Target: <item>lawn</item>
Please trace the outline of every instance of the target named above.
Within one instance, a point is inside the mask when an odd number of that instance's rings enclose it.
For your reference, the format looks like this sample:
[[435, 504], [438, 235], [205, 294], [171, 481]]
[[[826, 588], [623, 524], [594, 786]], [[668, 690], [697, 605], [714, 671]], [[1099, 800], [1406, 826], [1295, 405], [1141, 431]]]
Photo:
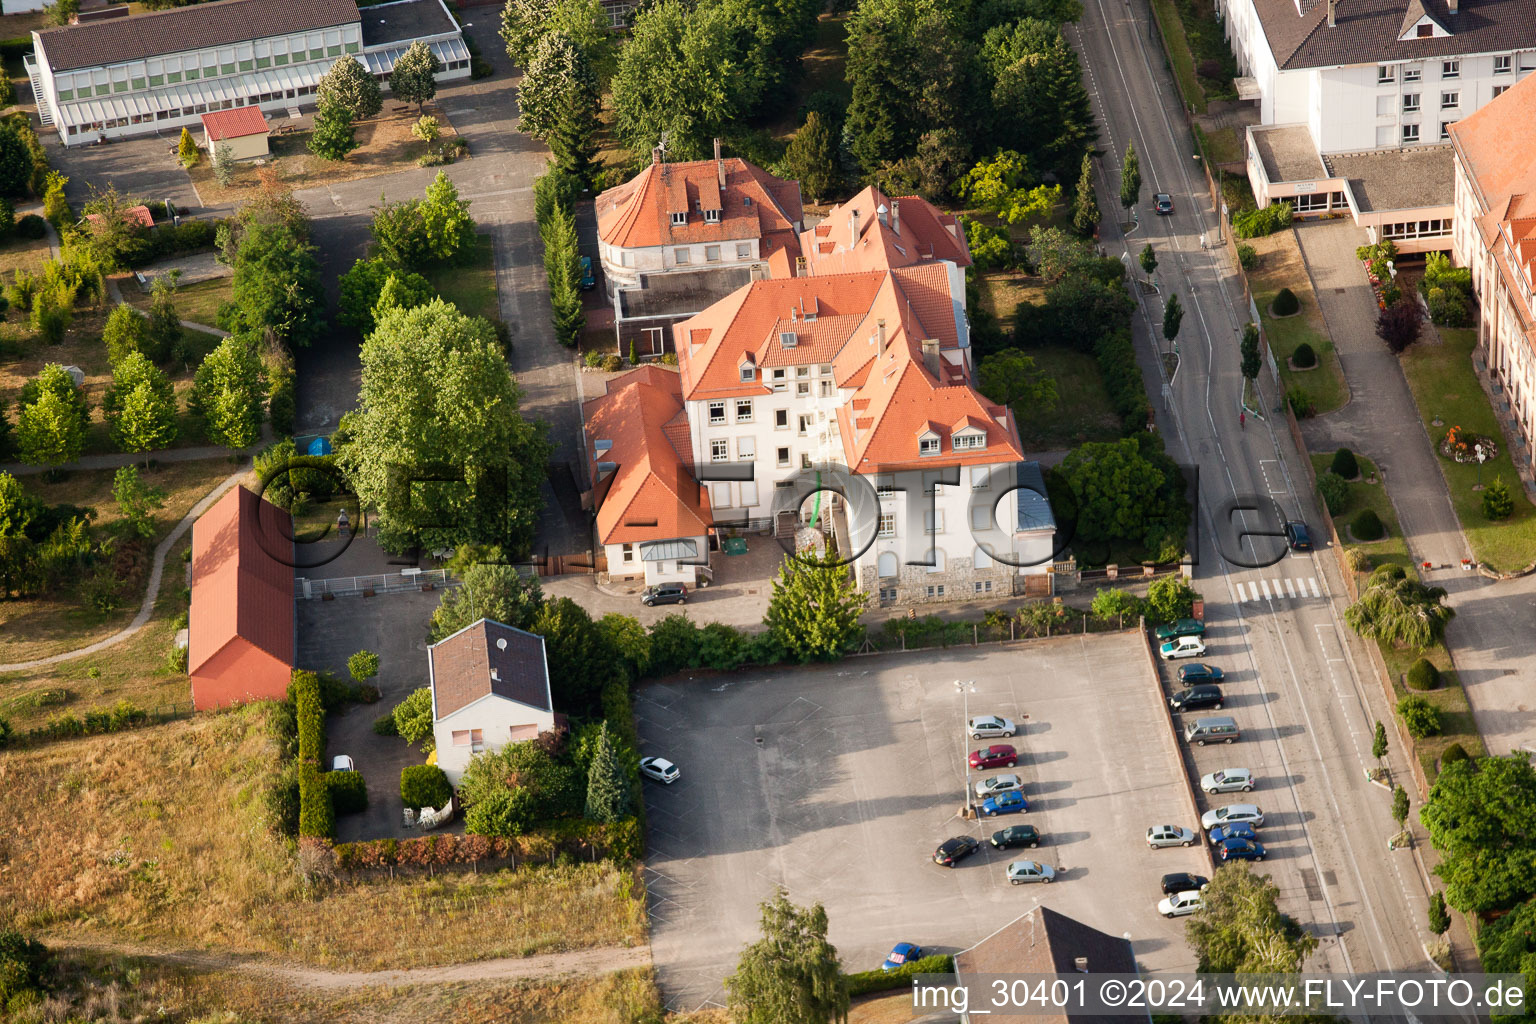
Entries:
[[[1440, 344], [1432, 344], [1435, 329], [1426, 325], [1427, 339], [1411, 347], [1402, 357], [1402, 365], [1426, 431], [1432, 443], [1456, 513], [1477, 562], [1496, 571], [1515, 571], [1536, 563], [1536, 511], [1528, 500], [1510, 454], [1508, 440], [1472, 366], [1471, 355], [1476, 346], [1476, 333], [1470, 329], [1439, 329]], [[1459, 426], [1466, 432], [1495, 439], [1499, 454], [1480, 469], [1484, 485], [1500, 476], [1509, 487], [1515, 503], [1513, 516], [1501, 521], [1489, 521], [1482, 512], [1482, 493], [1474, 490], [1480, 474], [1476, 462], [1461, 464], [1439, 454], [1439, 446], [1451, 426]]]
[[1058, 402], [1050, 408], [1020, 404], [1014, 407], [1022, 443], [1027, 451], [1036, 452], [1066, 449], [1088, 442], [1117, 440], [1121, 435], [1119, 418], [1112, 405], [1097, 362], [1093, 355], [1056, 347], [1027, 348], [1039, 368], [1056, 381]]
[[494, 237], [489, 234], [476, 235], [474, 247], [464, 262], [431, 270], [424, 275], [445, 301], [453, 303], [466, 315], [483, 317], [494, 322], [500, 318], [499, 300], [496, 277]]
[[[217, 312], [221, 304], [232, 300], [232, 276], [223, 276], [180, 286], [175, 289], [174, 300], [178, 315], [182, 320], [216, 327], [218, 322]], [[135, 280], [130, 277], [120, 281], [120, 288], [126, 301], [143, 310], [149, 310], [151, 295], [140, 288]]]
[[605, 862], [524, 866], [518, 870], [304, 883], [289, 845], [265, 828], [263, 793], [280, 764], [279, 740], [268, 722], [273, 705], [263, 703], [228, 712], [110, 735], [58, 743], [8, 754], [4, 768], [10, 819], [6, 838], [7, 870], [0, 874], [0, 905], [16, 908], [15, 926], [49, 938], [126, 939], [228, 952], [262, 954], [335, 969], [377, 970], [638, 943], [646, 938], [645, 892], [634, 870]]
[[[1348, 393], [1335, 349], [1330, 339], [1292, 232], [1284, 231], [1271, 236], [1248, 240], [1259, 255], [1259, 265], [1247, 275], [1270, 347], [1274, 353], [1286, 391], [1299, 391], [1311, 402], [1314, 414], [1321, 415], [1339, 408], [1347, 401]], [[1270, 314], [1269, 307], [1277, 293], [1288, 286], [1300, 301], [1301, 313], [1280, 319]], [[1319, 359], [1314, 369], [1299, 371], [1290, 369], [1286, 361], [1302, 342], [1310, 344]]]
[[1005, 331], [1012, 331], [1017, 305], [1023, 301], [1043, 303], [1045, 289], [1038, 277], [1032, 277], [1015, 271], [995, 270], [977, 274], [977, 281], [980, 307], [992, 313]]
[[52, 254], [47, 238], [33, 240], [23, 238], [19, 235], [14, 234], [11, 238], [0, 244], [0, 284], [7, 285], [14, 279], [14, 272], [18, 269], [24, 269], [33, 274], [40, 273], [43, 264]]
[[[1411, 568], [1411, 560], [1390, 499], [1373, 462], [1357, 452], [1356, 457], [1360, 472], [1358, 479], [1348, 483], [1348, 498], [1340, 513], [1332, 517], [1339, 539], [1348, 548], [1358, 548], [1370, 555], [1373, 567], [1391, 563]], [[1365, 508], [1373, 509], [1385, 528], [1385, 537], [1375, 542], [1361, 542], [1352, 538], [1348, 531], [1348, 524]], [[1332, 452], [1311, 455], [1314, 471], [1319, 478], [1329, 469], [1333, 456]], [[1363, 582], [1366, 574], [1357, 574], [1357, 583]]]
[[1207, 157], [1214, 167], [1221, 164], [1241, 163], [1243, 159], [1243, 148], [1236, 129], [1227, 127], [1208, 132], [1201, 131], [1205, 146]]

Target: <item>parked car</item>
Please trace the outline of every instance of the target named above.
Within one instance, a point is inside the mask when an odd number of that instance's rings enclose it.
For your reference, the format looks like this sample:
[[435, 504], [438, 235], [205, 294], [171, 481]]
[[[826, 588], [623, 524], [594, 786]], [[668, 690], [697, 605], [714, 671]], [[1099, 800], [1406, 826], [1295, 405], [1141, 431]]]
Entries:
[[1304, 522], [1297, 521], [1287, 521], [1284, 526], [1284, 532], [1291, 550], [1306, 551], [1313, 549], [1308, 530]]
[[1170, 919], [1179, 916], [1187, 916], [1203, 908], [1203, 894], [1198, 891], [1184, 891], [1166, 897], [1158, 903], [1157, 908], [1159, 913]]
[[1154, 208], [1156, 213], [1160, 215], [1170, 215], [1174, 210], [1174, 205], [1171, 195], [1164, 193], [1156, 193], [1154, 196]]
[[1221, 709], [1224, 695], [1218, 686], [1211, 684], [1201, 684], [1176, 692], [1169, 700], [1170, 707], [1176, 712], [1190, 711], [1204, 709]]
[[1154, 636], [1159, 642], [1186, 636], [1203, 636], [1206, 629], [1205, 624], [1199, 620], [1191, 618], [1185, 618], [1157, 627], [1154, 631]]
[[972, 739], [1004, 737], [1013, 737], [1017, 731], [1016, 724], [1011, 720], [1004, 717], [987, 715], [972, 718], [968, 724], [968, 730]]
[[355, 765], [353, 759], [348, 755], [343, 754], [334, 756], [332, 764], [332, 771], [351, 771], [355, 770]]
[[1264, 823], [1264, 814], [1256, 804], [1233, 804], [1208, 811], [1202, 816], [1202, 827], [1208, 830], [1217, 826], [1241, 822], [1251, 824], [1255, 827], [1262, 827]]
[[1203, 656], [1206, 652], [1206, 646], [1200, 638], [1192, 636], [1184, 636], [1163, 643], [1158, 651], [1163, 660], [1168, 660]]
[[952, 868], [959, 862], [977, 851], [980, 845], [979, 840], [970, 836], [958, 836], [947, 840], [938, 847], [933, 858], [934, 862], [939, 865]]
[[986, 799], [981, 806], [981, 813], [986, 816], [995, 816], [1003, 814], [1021, 813], [1028, 811], [1028, 802], [1021, 792], [1014, 790], [1001, 793]]
[[1034, 882], [1049, 883], [1054, 879], [1056, 872], [1054, 867], [1027, 860], [1011, 862], [1005, 870], [1010, 883], [1016, 885]]
[[1013, 746], [1004, 744], [997, 744], [971, 753], [969, 757], [969, 764], [972, 769], [989, 769], [1003, 767], [1014, 767], [1017, 757], [1017, 752]]
[[1228, 768], [1204, 775], [1201, 780], [1201, 788], [1208, 794], [1214, 794], [1238, 791], [1245, 792], [1252, 791], [1254, 784], [1254, 777], [1251, 770], [1243, 768]]
[[1178, 669], [1177, 678], [1180, 683], [1187, 685], [1191, 685], [1203, 683], [1221, 683], [1224, 679], [1224, 673], [1222, 669], [1207, 663], [1192, 663]]
[[1158, 848], [1176, 846], [1190, 847], [1197, 837], [1194, 832], [1184, 827], [1169, 825], [1158, 825], [1147, 829], [1146, 840], [1150, 848]]
[[1247, 860], [1262, 861], [1266, 855], [1264, 847], [1257, 841], [1239, 838], [1230, 838], [1222, 842], [1217, 849], [1221, 861], [1238, 860]]
[[1258, 836], [1252, 825], [1245, 823], [1234, 823], [1234, 824], [1218, 826], [1210, 830], [1209, 835], [1210, 841], [1213, 846], [1218, 846], [1227, 839], [1234, 838], [1257, 840]]
[[1188, 872], [1178, 872], [1164, 875], [1161, 880], [1161, 885], [1164, 895], [1193, 890], [1204, 890], [1209, 884], [1209, 878]]
[[882, 971], [889, 971], [895, 970], [908, 963], [922, 958], [923, 952], [921, 947], [916, 944], [905, 942], [900, 942], [895, 945], [890, 953], [882, 964]]
[[977, 799], [982, 799], [1003, 792], [1022, 789], [1022, 781], [1016, 774], [1003, 774], [979, 780], [974, 786]]
[[680, 776], [680, 770], [676, 765], [664, 758], [656, 756], [649, 756], [641, 759], [639, 763], [641, 776], [666, 784], [674, 783]]
[[675, 603], [680, 604], [686, 604], [688, 597], [687, 586], [681, 583], [664, 583], [647, 587], [642, 596], [642, 604], [646, 606], [662, 605]]
[[579, 260], [580, 266], [580, 286], [581, 290], [592, 290], [595, 286], [595, 278], [593, 274], [592, 261], [590, 256], [582, 255]]
[[999, 849], [1006, 849], [1018, 846], [1037, 848], [1043, 836], [1034, 825], [1017, 824], [993, 833], [990, 839], [990, 844]]

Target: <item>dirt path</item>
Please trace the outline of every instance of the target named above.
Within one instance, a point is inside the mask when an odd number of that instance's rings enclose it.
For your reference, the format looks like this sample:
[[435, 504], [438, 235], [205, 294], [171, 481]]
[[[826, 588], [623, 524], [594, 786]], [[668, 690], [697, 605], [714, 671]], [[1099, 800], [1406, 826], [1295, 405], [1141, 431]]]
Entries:
[[646, 967], [652, 963], [649, 946], [600, 948], [522, 958], [503, 958], [432, 967], [365, 972], [341, 972], [274, 963], [236, 954], [187, 950], [165, 950], [128, 943], [102, 943], [46, 940], [50, 946], [148, 959], [209, 972], [227, 971], [280, 981], [293, 986], [332, 991], [382, 986], [426, 985], [495, 980], [544, 979], [571, 976], [594, 976], [628, 969]]

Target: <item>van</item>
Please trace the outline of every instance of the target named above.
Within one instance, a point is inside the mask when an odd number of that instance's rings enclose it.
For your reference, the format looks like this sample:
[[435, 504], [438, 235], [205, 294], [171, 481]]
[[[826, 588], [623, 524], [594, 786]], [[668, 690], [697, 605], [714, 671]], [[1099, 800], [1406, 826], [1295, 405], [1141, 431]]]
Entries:
[[1185, 728], [1185, 737], [1187, 741], [1203, 747], [1208, 742], [1222, 742], [1230, 744], [1240, 738], [1240, 731], [1234, 719], [1230, 717], [1212, 717], [1197, 719]]

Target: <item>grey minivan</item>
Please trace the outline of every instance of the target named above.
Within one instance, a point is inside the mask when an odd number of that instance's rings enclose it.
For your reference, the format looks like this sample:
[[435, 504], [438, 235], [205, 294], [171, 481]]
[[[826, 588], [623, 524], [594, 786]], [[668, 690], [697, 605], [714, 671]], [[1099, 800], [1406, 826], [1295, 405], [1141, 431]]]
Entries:
[[1185, 729], [1185, 740], [1201, 747], [1208, 743], [1221, 742], [1230, 744], [1240, 738], [1240, 731], [1234, 719], [1226, 716], [1217, 717], [1199, 718], [1188, 724]]

